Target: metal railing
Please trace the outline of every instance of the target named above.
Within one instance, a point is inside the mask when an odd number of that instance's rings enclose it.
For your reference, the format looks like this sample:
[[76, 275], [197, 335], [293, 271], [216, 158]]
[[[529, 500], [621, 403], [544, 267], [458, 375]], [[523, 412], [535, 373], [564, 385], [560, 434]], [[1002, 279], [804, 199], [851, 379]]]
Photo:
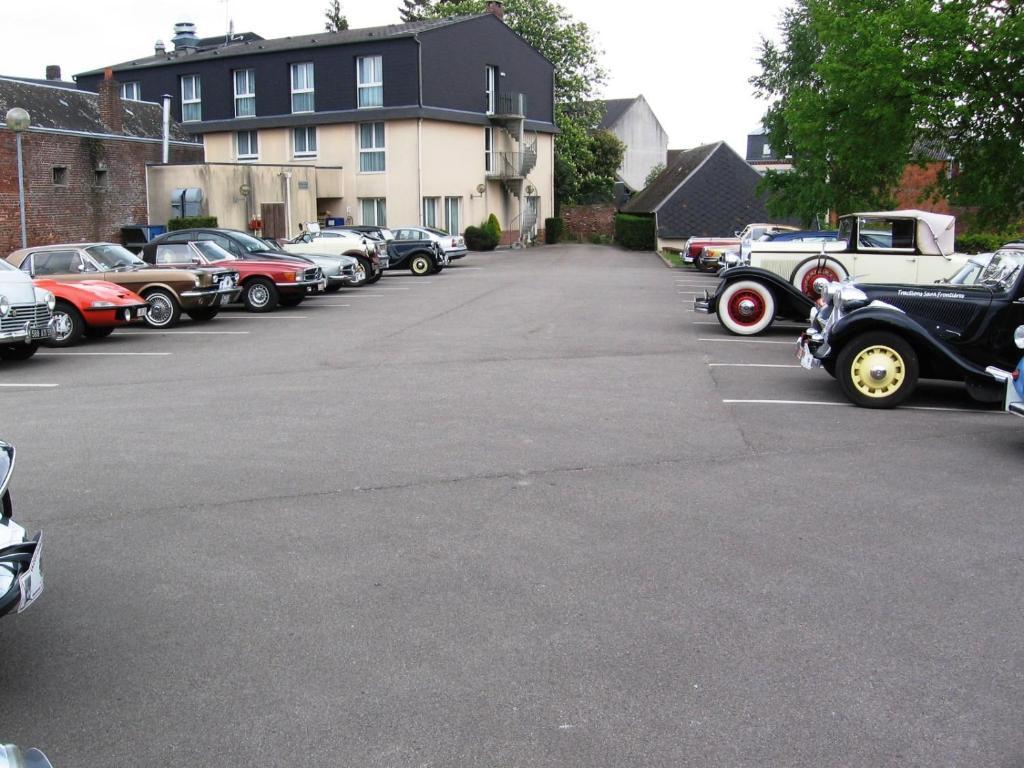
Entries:
[[525, 117], [526, 113], [526, 98], [523, 93], [509, 92], [507, 93], [499, 93], [496, 99], [494, 116], [509, 117]]
[[524, 165], [524, 157], [526, 153], [520, 152], [491, 152], [489, 166], [486, 171], [487, 177], [491, 178], [508, 179], [521, 178], [525, 176]]

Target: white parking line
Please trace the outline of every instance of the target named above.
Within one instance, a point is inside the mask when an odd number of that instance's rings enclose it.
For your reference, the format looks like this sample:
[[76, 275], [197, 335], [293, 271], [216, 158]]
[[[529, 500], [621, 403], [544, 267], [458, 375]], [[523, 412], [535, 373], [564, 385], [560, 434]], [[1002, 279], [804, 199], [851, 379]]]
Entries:
[[233, 320], [251, 319], [272, 320], [304, 320], [309, 318], [307, 316], [270, 314], [266, 315], [262, 314], [248, 314], [244, 315], [218, 315], [218, 319]]
[[796, 345], [795, 340], [791, 341], [762, 340], [758, 339], [744, 339], [722, 338], [698, 338], [697, 341], [710, 342], [721, 342], [744, 343], [775, 344], [781, 344], [793, 346], [795, 348]]
[[348, 307], [351, 305], [347, 304], [336, 304], [320, 303], [319, 306], [334, 307]]
[[[844, 402], [785, 400], [751, 399], [722, 399], [723, 404], [770, 404], [793, 405], [829, 406], [855, 407], [852, 403]], [[900, 406], [895, 410], [911, 410], [966, 413], [993, 415], [1003, 415], [1007, 412], [999, 411], [988, 411], [975, 409], [928, 406]]]
[[708, 363], [708, 367], [727, 367], [750, 368], [801, 368], [801, 366], [796, 364], [757, 364], [735, 363]]
[[118, 336], [128, 336], [175, 335], [248, 335], [250, 331], [202, 331], [170, 330], [162, 331], [158, 329], [153, 329], [148, 331], [118, 331]]
[[59, 357], [68, 356], [166, 356], [174, 354], [169, 352], [92, 352], [66, 351], [64, 352], [38, 352], [36, 356], [55, 356]]
[[56, 383], [0, 383], [0, 388], [55, 388], [61, 386]]
[[352, 294], [346, 295], [346, 298], [380, 298], [384, 297], [384, 294]]

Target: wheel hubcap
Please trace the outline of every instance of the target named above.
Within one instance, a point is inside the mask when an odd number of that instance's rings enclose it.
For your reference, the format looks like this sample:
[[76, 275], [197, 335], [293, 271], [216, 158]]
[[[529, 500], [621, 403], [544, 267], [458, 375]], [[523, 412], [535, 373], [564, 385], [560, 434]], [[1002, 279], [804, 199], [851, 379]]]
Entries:
[[147, 313], [147, 319], [154, 325], [161, 325], [165, 323], [170, 319], [171, 313], [171, 307], [167, 298], [162, 295], [156, 295], [148, 299], [149, 309]]
[[753, 325], [761, 320], [765, 311], [765, 303], [763, 299], [757, 292], [750, 290], [741, 290], [730, 299], [728, 308], [730, 316], [737, 323], [746, 326]]
[[818, 266], [809, 270], [804, 276], [801, 282], [801, 292], [806, 296], [813, 299], [818, 297], [818, 293], [815, 288], [814, 284], [817, 279], [823, 278], [831, 282], [840, 280], [838, 273], [833, 268], [825, 266]]
[[902, 385], [906, 377], [905, 363], [901, 355], [889, 346], [879, 345], [864, 349], [854, 358], [850, 371], [853, 384], [858, 392], [870, 398], [883, 398], [893, 395]]
[[57, 311], [53, 313], [56, 340], [63, 341], [69, 337], [72, 331], [72, 324], [70, 316], [63, 312]]
[[250, 303], [255, 306], [265, 306], [269, 300], [269, 292], [265, 286], [261, 284], [257, 284], [250, 289], [249, 294]]

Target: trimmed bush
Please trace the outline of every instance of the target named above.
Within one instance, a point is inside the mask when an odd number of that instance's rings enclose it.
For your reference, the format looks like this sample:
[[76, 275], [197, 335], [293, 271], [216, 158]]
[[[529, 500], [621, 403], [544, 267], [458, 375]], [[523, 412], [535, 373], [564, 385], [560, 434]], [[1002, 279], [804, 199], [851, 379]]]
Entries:
[[471, 226], [467, 227], [464, 233], [464, 238], [468, 249], [475, 251], [490, 251], [495, 249], [500, 241], [500, 235], [494, 236], [485, 226], [481, 227]]
[[1022, 239], [1020, 233], [966, 233], [955, 237], [955, 251], [962, 253], [973, 254], [985, 252], [993, 252], [1006, 243]]
[[216, 216], [194, 216], [192, 217], [179, 217], [169, 219], [167, 226], [168, 231], [195, 228], [214, 228], [218, 227], [218, 221]]
[[491, 213], [486, 222], [482, 227], [498, 244], [500, 242], [502, 231], [498, 220], [495, 214]]
[[564, 220], [561, 218], [545, 218], [545, 242], [548, 244], [555, 244], [561, 241], [564, 235]]
[[656, 242], [655, 221], [653, 217], [640, 216], [620, 213], [615, 216], [615, 241], [627, 249], [638, 250], [654, 250]]

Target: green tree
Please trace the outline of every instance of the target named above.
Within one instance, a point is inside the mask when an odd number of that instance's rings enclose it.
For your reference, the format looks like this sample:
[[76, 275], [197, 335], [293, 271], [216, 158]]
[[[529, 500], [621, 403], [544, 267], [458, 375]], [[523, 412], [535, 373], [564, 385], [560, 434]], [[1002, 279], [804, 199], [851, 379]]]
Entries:
[[914, 114], [916, 91], [908, 76], [908, 59], [902, 30], [906, 30], [906, 0], [801, 0], [783, 13], [780, 46], [764, 39], [759, 59], [761, 72], [751, 80], [758, 96], [773, 101], [763, 121], [776, 154], [793, 155], [793, 171], [765, 173], [769, 212], [777, 216], [797, 216], [807, 221], [828, 210], [844, 213], [854, 210], [891, 207], [893, 192], [908, 161], [917, 130]]
[[621, 166], [626, 146], [613, 134], [604, 130], [596, 130], [589, 133], [588, 150], [588, 162], [580, 169], [583, 175], [580, 179], [577, 197], [586, 202], [607, 202], [612, 200], [614, 185], [618, 168]]
[[349, 28], [348, 20], [342, 13], [340, 4], [340, 0], [330, 0], [327, 8], [324, 13], [325, 19], [325, 30], [329, 32], [336, 32], [346, 30]]
[[[593, 96], [606, 80], [606, 74], [599, 61], [601, 54], [588, 24], [576, 20], [555, 0], [508, 0], [504, 5], [504, 22], [554, 65], [555, 122], [560, 131], [555, 140], [555, 186], [556, 202], [574, 202], [586, 187], [590, 189], [603, 172], [601, 167], [593, 165], [596, 159], [590, 133], [600, 120], [599, 108], [592, 101]], [[485, 12], [486, 0], [411, 0], [419, 18], [438, 18]]]
[[663, 163], [657, 163], [649, 172], [645, 179], [644, 184], [645, 188], [651, 185], [655, 179], [663, 173], [666, 169], [666, 165]]

